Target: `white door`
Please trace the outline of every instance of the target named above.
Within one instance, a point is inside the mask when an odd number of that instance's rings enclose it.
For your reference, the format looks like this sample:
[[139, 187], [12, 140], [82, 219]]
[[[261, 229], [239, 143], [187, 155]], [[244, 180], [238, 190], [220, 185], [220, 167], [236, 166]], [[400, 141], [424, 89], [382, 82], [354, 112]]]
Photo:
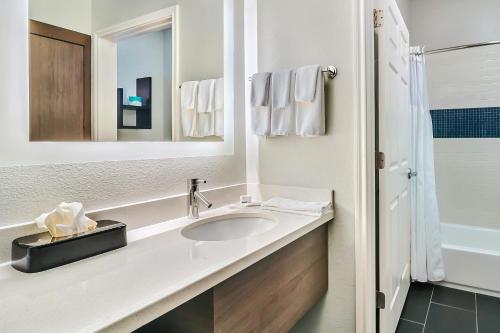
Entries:
[[410, 148], [411, 133], [410, 120], [409, 57], [409, 33], [401, 14], [394, 0], [376, 0], [376, 8], [383, 11], [381, 23], [376, 29], [378, 86], [379, 151], [385, 153], [385, 167], [379, 171], [379, 288], [385, 295], [385, 308], [380, 310], [380, 333], [394, 333], [396, 329], [410, 285], [410, 221], [411, 217], [410, 184], [408, 177], [411, 153]]

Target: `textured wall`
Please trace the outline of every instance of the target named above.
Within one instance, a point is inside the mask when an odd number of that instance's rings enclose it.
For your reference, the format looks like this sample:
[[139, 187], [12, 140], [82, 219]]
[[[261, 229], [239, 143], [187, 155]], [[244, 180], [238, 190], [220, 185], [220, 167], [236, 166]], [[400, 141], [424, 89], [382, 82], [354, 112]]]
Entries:
[[[90, 209], [94, 209], [185, 192], [185, 180], [191, 177], [204, 177], [209, 181], [208, 187], [239, 183], [245, 182], [245, 141], [244, 104], [243, 5], [241, 1], [235, 1], [235, 34], [239, 37], [235, 46], [235, 68], [236, 72], [235, 101], [235, 155], [214, 157], [91, 163], [58, 165], [0, 167], [0, 227], [30, 221], [40, 213], [52, 208], [59, 202], [75, 200], [81, 201]], [[1, 37], [10, 38], [15, 41], [8, 51], [0, 52], [0, 66], [4, 74], [0, 79], [0, 95], [7, 105], [0, 113], [1, 120], [10, 120], [4, 114], [27, 113], [26, 102], [12, 97], [19, 96], [19, 90], [24, 89], [28, 78], [19, 76], [25, 72], [25, 63], [18, 60], [26, 51], [27, 43], [19, 42], [28, 38], [21, 26], [23, 20], [27, 15], [25, 1], [15, 0], [1, 0], [0, 5], [0, 15], [2, 19]], [[4, 162], [5, 154], [1, 149], [14, 147], [18, 142], [4, 142], [0, 146], [0, 162]], [[3, 124], [11, 127], [17, 124]]]
[[[335, 65], [339, 70], [339, 75], [333, 80], [327, 80], [326, 89], [327, 136], [315, 138], [287, 137], [259, 139], [256, 160], [248, 165], [254, 165], [258, 170], [249, 170], [249, 174], [256, 174], [262, 183], [319, 188], [329, 188], [336, 190], [336, 218], [330, 230], [329, 275], [329, 290], [327, 295], [297, 326], [294, 332], [341, 332], [350, 333], [355, 331], [355, 274], [354, 251], [354, 142], [353, 129], [354, 123], [353, 78], [355, 77], [353, 59], [353, 2], [341, 0], [316, 0], [300, 1], [278, 0], [259, 0], [258, 17], [258, 71], [270, 71], [312, 64]], [[252, 134], [249, 141], [256, 139]]]
[[208, 180], [207, 188], [245, 182], [244, 160], [241, 156], [233, 157], [227, 157], [190, 158], [159, 160], [129, 161], [58, 165], [15, 167], [0, 168], [0, 227], [16, 223], [30, 221], [40, 213], [51, 209], [61, 201], [82, 201], [87, 209], [91, 210], [186, 192], [186, 182], [188, 178], [200, 177]]

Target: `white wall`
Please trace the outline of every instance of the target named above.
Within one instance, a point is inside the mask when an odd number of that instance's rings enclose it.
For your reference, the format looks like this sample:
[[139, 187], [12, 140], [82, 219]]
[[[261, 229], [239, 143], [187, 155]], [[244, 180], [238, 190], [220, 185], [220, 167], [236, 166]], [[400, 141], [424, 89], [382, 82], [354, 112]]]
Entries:
[[[442, 222], [497, 228], [500, 228], [500, 179], [495, 175], [500, 166], [500, 139], [434, 139], [437, 190]], [[465, 50], [449, 52], [427, 56], [429, 91], [431, 109], [490, 107], [500, 107], [500, 46], [490, 46]], [[464, 0], [460, 1], [446, 0], [411, 0], [411, 27], [410, 31], [412, 44], [425, 45], [427, 50], [446, 47], [499, 39], [500, 33], [500, 21], [497, 16], [500, 11], [500, 2], [495, 0]]]
[[[33, 144], [28, 144], [28, 135], [9, 136], [4, 140], [6, 132], [11, 128], [17, 129], [26, 127], [28, 116], [28, 84], [27, 60], [28, 48], [27, 17], [27, 0], [1, 0], [0, 5], [0, 38], [9, 47], [0, 52], [0, 67], [2, 74], [0, 81], [0, 98], [4, 103], [0, 118], [0, 165], [9, 165], [0, 168], [0, 227], [30, 221], [42, 212], [50, 210], [61, 201], [81, 200], [88, 209], [96, 209], [186, 192], [185, 183], [187, 178], [200, 177], [208, 180], [207, 188], [245, 182], [244, 72], [243, 51], [243, 4], [239, 1], [225, 1], [229, 6], [228, 13], [235, 10], [235, 81], [235, 131], [234, 155], [162, 159], [116, 161], [116, 153], [129, 154], [136, 159], [141, 153], [138, 147], [146, 147], [125, 143], [108, 143], [64, 144], [42, 143], [44, 155], [40, 156], [41, 150], [33, 149]], [[31, 164], [20, 166], [12, 165], [12, 147], [19, 147], [31, 152], [30, 159], [42, 161], [56, 159], [61, 150], [71, 150], [75, 156], [83, 155], [82, 160], [94, 160], [89, 153], [108, 155], [108, 161], [102, 162], [36, 165]], [[183, 144], [174, 144], [182, 149], [186, 149]], [[158, 145], [158, 150], [169, 143]]]
[[425, 45], [427, 50], [471, 43], [493, 40], [498, 40], [500, 37], [500, 21], [497, 14], [500, 13], [500, 1], [496, 0], [410, 0], [411, 23], [410, 30], [413, 45]]
[[92, 0], [29, 0], [29, 12], [30, 18], [42, 22], [90, 35], [92, 31], [91, 26]]
[[246, 58], [249, 62], [258, 64], [258, 71], [270, 71], [312, 64], [335, 65], [339, 70], [338, 77], [326, 84], [327, 136], [316, 138], [287, 137], [264, 139], [258, 139], [247, 130], [248, 163], [250, 180], [259, 180], [263, 183], [334, 189], [336, 193], [336, 218], [330, 231], [329, 246], [329, 293], [296, 327], [294, 332], [342, 332], [349, 333], [355, 331], [355, 283], [354, 238], [354, 99], [353, 26], [353, 2], [341, 0], [316, 0], [300, 1], [278, 0], [258, 0], [258, 8], [248, 9], [258, 13], [255, 35], [258, 51], [257, 58]]
[[[171, 63], [167, 63], [167, 59], [171, 59], [171, 54], [166, 54], [167, 50], [171, 50], [171, 29], [167, 29], [132, 37], [118, 42], [117, 51], [118, 88], [124, 88], [124, 103], [128, 104], [128, 96], [136, 96], [136, 82], [137, 78], [152, 77], [152, 129], [143, 129], [139, 130], [129, 129], [118, 129], [118, 141], [171, 141], [171, 137], [165, 136], [165, 133], [171, 131], [172, 108], [171, 99], [171, 85], [166, 88], [166, 83], [172, 79], [171, 74]], [[136, 111], [125, 110], [124, 115], [124, 119], [129, 116], [135, 124], [136, 115]]]

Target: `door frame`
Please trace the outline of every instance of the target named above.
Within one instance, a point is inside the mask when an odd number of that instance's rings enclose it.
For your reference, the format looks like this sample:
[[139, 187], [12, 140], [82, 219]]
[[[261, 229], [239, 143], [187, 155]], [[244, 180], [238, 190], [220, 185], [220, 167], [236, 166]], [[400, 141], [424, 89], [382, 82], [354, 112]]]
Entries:
[[[91, 82], [92, 66], [92, 40], [91, 36], [82, 33], [30, 19], [29, 22], [29, 35], [35, 35], [65, 42], [77, 45], [83, 47], [83, 64], [84, 86], [83, 102], [84, 102], [83, 110], [84, 114], [84, 141], [90, 141], [92, 137], [92, 121], [92, 86]], [[30, 141], [31, 139], [31, 125], [30, 127]]]
[[93, 44], [94, 63], [93, 70], [93, 85], [92, 134], [92, 141], [117, 141], [117, 114], [116, 110], [117, 92], [117, 42], [121, 39], [130, 37], [145, 33], [158, 31], [168, 28], [172, 28], [172, 111], [173, 137], [178, 136], [175, 124], [179, 121], [178, 107], [180, 103], [179, 80], [180, 59], [179, 54], [179, 5], [174, 5], [127, 21], [104, 29], [94, 33]]
[[355, 157], [355, 250], [356, 288], [356, 332], [361, 333], [377, 332], [376, 305], [376, 222], [375, 159], [375, 132], [376, 128], [375, 119], [375, 57], [373, 15], [374, 6], [372, 1], [358, 0], [354, 4], [354, 29], [355, 81], [354, 98], [356, 102], [355, 131], [354, 129], [356, 153]]

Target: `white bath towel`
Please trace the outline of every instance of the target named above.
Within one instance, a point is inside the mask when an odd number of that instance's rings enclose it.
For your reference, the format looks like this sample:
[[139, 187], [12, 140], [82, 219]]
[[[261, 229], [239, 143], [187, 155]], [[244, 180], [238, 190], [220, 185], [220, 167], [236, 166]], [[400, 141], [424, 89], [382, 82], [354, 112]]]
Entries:
[[309, 202], [293, 200], [284, 198], [276, 197], [262, 203], [262, 207], [263, 209], [293, 213], [312, 216], [321, 216], [327, 213], [332, 211], [332, 206], [331, 202]]
[[196, 133], [197, 137], [204, 137], [213, 136], [215, 132], [214, 128], [215, 126], [215, 80], [212, 79], [200, 81], [198, 90], [197, 107], [197, 128]]
[[[324, 78], [321, 66], [308, 66], [297, 71], [295, 87], [295, 106], [296, 134], [305, 137], [312, 137], [325, 135], [326, 130], [325, 123], [325, 107]], [[310, 86], [308, 89], [304, 87], [306, 82]], [[316, 78], [315, 83], [311, 82], [312, 77]], [[308, 101], [313, 95], [315, 97], [310, 101]], [[304, 88], [296, 88], [300, 86]]]
[[291, 99], [291, 88], [292, 70], [281, 70], [283, 71], [273, 72], [271, 78], [272, 103], [273, 109], [283, 109], [290, 105]]
[[199, 82], [197, 81], [189, 81], [191, 82], [186, 82], [181, 85], [181, 108], [183, 111], [186, 110], [195, 109], [196, 107], [196, 101], [198, 90]]
[[312, 103], [316, 99], [317, 87], [316, 82], [317, 84], [318, 76], [322, 76], [321, 71], [322, 67], [318, 65], [314, 65], [310, 66], [307, 66], [297, 69], [296, 74], [295, 97], [296, 102], [308, 102]]
[[257, 73], [252, 76], [251, 95], [251, 107], [265, 107], [269, 105], [269, 99], [270, 83], [271, 73]]
[[215, 109], [215, 84], [216, 80], [211, 79], [209, 80], [204, 80], [199, 82], [197, 102], [197, 108], [198, 113], [204, 113], [213, 112]]
[[271, 136], [278, 136], [291, 135], [295, 134], [295, 105], [293, 95], [295, 80], [295, 73], [291, 69], [272, 73], [271, 86], [272, 95], [271, 124]]
[[269, 103], [270, 95], [270, 83], [271, 73], [259, 73], [253, 75], [252, 79], [251, 96], [251, 124], [252, 132], [257, 135], [264, 136], [270, 135], [271, 129], [271, 104]]
[[186, 137], [195, 137], [196, 135], [197, 120], [196, 109], [196, 100], [197, 100], [199, 81], [190, 81], [182, 84], [181, 89], [181, 119], [183, 134]]
[[224, 78], [220, 78], [216, 80], [215, 87], [215, 132], [215, 136], [222, 137], [224, 136], [224, 97], [225, 99], [224, 91], [225, 87], [224, 82]]

